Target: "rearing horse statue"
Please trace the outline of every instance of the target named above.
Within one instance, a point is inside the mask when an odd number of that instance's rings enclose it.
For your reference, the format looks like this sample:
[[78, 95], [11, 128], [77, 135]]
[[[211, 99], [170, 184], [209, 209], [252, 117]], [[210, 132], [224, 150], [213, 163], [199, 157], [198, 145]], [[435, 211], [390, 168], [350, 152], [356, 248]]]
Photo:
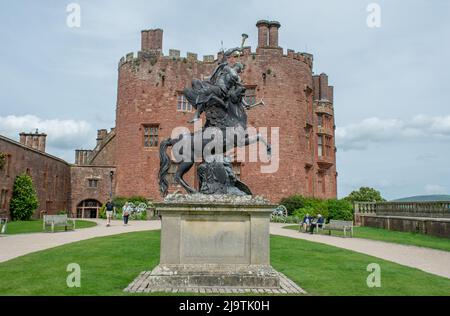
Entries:
[[[247, 104], [244, 99], [246, 89], [243, 85], [239, 75], [243, 69], [243, 64], [237, 63], [230, 65], [226, 59], [242, 49], [234, 48], [224, 53], [224, 59], [215, 70], [209, 80], [203, 81], [196, 79], [192, 80], [192, 88], [184, 89], [183, 94], [189, 102], [197, 111], [192, 122], [200, 118], [201, 113], [205, 111], [206, 122], [198, 136], [193, 133], [180, 135], [177, 139], [167, 138], [160, 143], [160, 162], [159, 179], [160, 191], [163, 196], [167, 195], [169, 186], [167, 175], [172, 161], [167, 153], [168, 147], [184, 144], [179, 151], [173, 154], [184, 157], [177, 167], [174, 179], [175, 183], [179, 184], [190, 194], [198, 192], [182, 178], [193, 166], [195, 162], [195, 148], [194, 139], [201, 138], [201, 153], [203, 161], [210, 161], [213, 155], [226, 153], [230, 148], [243, 147], [261, 141], [266, 146], [267, 154], [271, 155], [271, 146], [259, 133], [251, 138], [247, 131], [247, 110], [259, 105], [265, 105], [262, 101], [255, 104]], [[227, 128], [243, 131], [242, 138], [236, 137], [223, 137], [219, 140], [212, 136], [206, 139], [203, 133], [209, 128], [214, 128], [220, 131], [223, 136], [227, 135]], [[209, 153], [204, 153], [205, 147], [214, 140], [222, 149], [221, 153], [216, 153], [213, 147]], [[243, 183], [235, 180], [246, 194], [252, 194]], [[189, 148], [191, 152], [183, 152], [183, 148]]]

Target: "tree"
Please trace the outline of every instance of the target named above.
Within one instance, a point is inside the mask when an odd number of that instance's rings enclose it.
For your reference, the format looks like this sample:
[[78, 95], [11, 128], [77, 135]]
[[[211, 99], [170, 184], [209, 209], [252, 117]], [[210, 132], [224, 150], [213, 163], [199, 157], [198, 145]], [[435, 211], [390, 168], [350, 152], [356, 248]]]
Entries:
[[30, 220], [39, 205], [38, 199], [33, 183], [32, 178], [26, 174], [22, 174], [16, 178], [13, 189], [12, 198], [10, 202], [10, 208], [11, 216], [13, 220]]
[[345, 199], [351, 203], [356, 202], [381, 202], [386, 201], [381, 195], [381, 193], [373, 188], [367, 187], [361, 187], [359, 190], [351, 192]]

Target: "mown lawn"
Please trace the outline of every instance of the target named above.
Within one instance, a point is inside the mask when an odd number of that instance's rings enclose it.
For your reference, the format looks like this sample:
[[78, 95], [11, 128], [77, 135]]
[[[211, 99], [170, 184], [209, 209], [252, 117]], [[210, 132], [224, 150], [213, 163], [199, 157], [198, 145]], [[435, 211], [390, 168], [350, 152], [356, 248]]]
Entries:
[[[140, 272], [150, 270], [159, 263], [160, 234], [159, 230], [149, 232], [138, 232], [92, 239], [62, 246], [20, 257], [0, 264], [0, 274], [2, 278], [0, 284], [0, 295], [125, 295], [122, 291]], [[369, 256], [317, 243], [277, 236], [271, 236], [271, 264], [279, 271], [284, 273], [312, 295], [450, 295], [450, 280]], [[369, 274], [366, 270], [369, 263], [378, 263], [381, 267], [381, 288], [367, 288], [366, 279]], [[66, 270], [69, 263], [78, 263], [81, 268], [81, 288], [67, 288], [66, 279], [69, 274]]]
[[[43, 232], [43, 220], [31, 220], [29, 221], [13, 221], [7, 223], [7, 227], [6, 234], [10, 235], [11, 234], [19, 234], [28, 233]], [[92, 227], [97, 225], [95, 222], [83, 220], [76, 220], [75, 228], [80, 229]], [[65, 227], [55, 227], [55, 231], [63, 231]], [[52, 229], [48, 226], [47, 229], [49, 231]]]
[[[391, 231], [383, 229], [368, 227], [354, 227], [354, 237], [383, 241], [407, 245], [411, 245], [430, 248], [447, 251], [450, 251], [450, 239], [415, 233], [405, 232]], [[298, 225], [291, 225], [283, 227], [287, 229], [298, 230]], [[337, 236], [343, 236], [343, 232], [337, 231], [332, 231], [331, 234]], [[328, 234], [328, 231], [320, 231], [321, 234]]]

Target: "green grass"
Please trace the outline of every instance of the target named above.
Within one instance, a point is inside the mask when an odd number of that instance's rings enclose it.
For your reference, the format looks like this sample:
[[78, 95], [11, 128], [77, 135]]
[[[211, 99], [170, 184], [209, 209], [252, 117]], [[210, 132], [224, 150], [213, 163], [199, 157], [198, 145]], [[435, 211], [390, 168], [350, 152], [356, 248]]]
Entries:
[[[0, 264], [0, 274], [2, 278], [0, 285], [0, 295], [125, 295], [122, 291], [141, 271], [149, 271], [159, 263], [160, 231], [151, 232], [138, 232], [92, 239], [70, 244], [23, 256]], [[296, 282], [310, 294], [315, 295], [450, 295], [450, 280], [369, 256], [334, 247], [306, 241], [276, 236], [271, 236], [271, 260], [273, 266]], [[365, 269], [369, 263], [378, 263], [381, 267], [381, 288], [367, 288], [366, 279], [369, 274]], [[67, 288], [66, 279], [69, 274], [65, 269], [69, 263], [78, 263], [81, 268], [81, 288]]]
[[[368, 227], [354, 227], [354, 237], [389, 242], [407, 245], [411, 245], [430, 248], [447, 251], [450, 251], [450, 239], [422, 234], [406, 232], [392, 231], [383, 229]], [[331, 234], [335, 236], [344, 236], [342, 231], [332, 231]], [[283, 227], [287, 229], [298, 230], [298, 225], [291, 225]], [[328, 234], [328, 231], [321, 231], [320, 234]]]
[[[29, 221], [13, 221], [7, 223], [7, 227], [6, 234], [10, 235], [11, 234], [17, 234], [30, 233], [43, 232], [43, 220], [31, 220]], [[76, 220], [75, 229], [79, 229], [92, 227], [97, 225], [95, 222], [83, 220]], [[64, 227], [55, 227], [55, 231], [64, 231]], [[47, 227], [47, 230], [50, 231], [50, 227]]]

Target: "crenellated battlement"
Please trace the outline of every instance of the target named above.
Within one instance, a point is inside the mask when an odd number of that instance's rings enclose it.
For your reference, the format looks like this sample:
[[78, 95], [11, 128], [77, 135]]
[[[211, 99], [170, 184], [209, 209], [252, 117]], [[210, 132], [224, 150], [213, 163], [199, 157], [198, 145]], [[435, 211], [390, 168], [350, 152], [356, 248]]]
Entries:
[[[201, 64], [203, 63], [208, 64], [215, 63], [223, 59], [223, 52], [219, 52], [215, 55], [204, 55], [200, 61], [198, 54], [189, 51], [183, 56], [181, 55], [181, 51], [176, 49], [169, 49], [169, 54], [165, 56], [158, 51], [147, 51], [131, 52], [127, 54], [119, 60], [119, 68], [125, 64], [139, 64], [139, 60], [150, 60], [153, 65], [160, 59], [167, 60], [189, 62], [193, 62]], [[296, 60], [306, 64], [311, 70], [313, 67], [313, 55], [305, 52], [296, 52], [289, 48], [286, 55], [279, 55], [283, 57]], [[243, 47], [242, 57], [253, 56], [256, 61], [260, 55], [267, 55], [268, 51], [264, 51], [264, 54], [261, 54], [261, 51], [252, 51], [251, 46]]]

